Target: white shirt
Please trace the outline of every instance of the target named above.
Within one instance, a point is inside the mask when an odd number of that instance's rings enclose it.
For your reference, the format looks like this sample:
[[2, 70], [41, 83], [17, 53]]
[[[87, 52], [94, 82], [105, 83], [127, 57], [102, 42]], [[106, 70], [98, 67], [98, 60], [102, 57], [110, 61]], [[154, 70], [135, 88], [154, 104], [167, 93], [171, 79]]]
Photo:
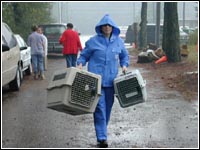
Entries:
[[44, 40], [44, 46], [45, 54], [47, 57], [48, 51], [48, 41], [45, 35], [43, 33], [42, 36]]

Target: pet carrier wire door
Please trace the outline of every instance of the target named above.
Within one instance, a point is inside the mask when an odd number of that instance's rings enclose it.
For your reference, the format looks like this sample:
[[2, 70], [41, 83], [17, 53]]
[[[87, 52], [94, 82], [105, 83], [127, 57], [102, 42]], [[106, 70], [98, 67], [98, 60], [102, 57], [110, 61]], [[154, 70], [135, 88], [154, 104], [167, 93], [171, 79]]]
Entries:
[[47, 91], [47, 107], [58, 111], [63, 112], [74, 115], [77, 115], [89, 113], [93, 113], [95, 109], [99, 99], [101, 92], [101, 76], [90, 72], [73, 67], [69, 68], [62, 70], [55, 71], [48, 86]]
[[119, 102], [121, 107], [128, 107], [146, 101], [147, 97], [146, 88], [146, 81], [144, 81], [138, 69], [135, 70], [119, 76], [114, 80], [114, 84], [115, 94], [118, 99]]

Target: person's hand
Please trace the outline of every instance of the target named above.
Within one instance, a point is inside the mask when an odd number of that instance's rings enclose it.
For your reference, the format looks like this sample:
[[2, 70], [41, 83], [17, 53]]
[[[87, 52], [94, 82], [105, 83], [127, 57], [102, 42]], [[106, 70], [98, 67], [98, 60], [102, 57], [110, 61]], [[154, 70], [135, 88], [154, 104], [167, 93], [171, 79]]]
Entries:
[[127, 71], [127, 67], [125, 66], [122, 67], [122, 72], [125, 74]]
[[82, 63], [80, 63], [77, 67], [77, 68], [82, 69]]

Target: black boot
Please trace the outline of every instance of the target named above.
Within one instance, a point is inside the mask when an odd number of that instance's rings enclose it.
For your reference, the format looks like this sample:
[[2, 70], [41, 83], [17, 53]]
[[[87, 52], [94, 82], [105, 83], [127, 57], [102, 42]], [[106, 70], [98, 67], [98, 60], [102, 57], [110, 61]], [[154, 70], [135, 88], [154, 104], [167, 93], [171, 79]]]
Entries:
[[107, 148], [108, 146], [108, 144], [106, 140], [101, 140], [103, 141], [99, 141], [97, 146], [100, 148]]

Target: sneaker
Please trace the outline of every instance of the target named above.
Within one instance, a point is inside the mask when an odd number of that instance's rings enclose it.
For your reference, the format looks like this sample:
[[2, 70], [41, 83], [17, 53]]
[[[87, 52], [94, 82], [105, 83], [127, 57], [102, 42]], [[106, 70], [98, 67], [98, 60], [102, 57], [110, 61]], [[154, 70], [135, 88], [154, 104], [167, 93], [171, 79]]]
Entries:
[[41, 80], [45, 80], [46, 79], [43, 73], [41, 76]]
[[99, 141], [97, 145], [99, 148], [107, 148], [108, 146], [108, 144], [106, 140], [101, 140], [103, 141]]

